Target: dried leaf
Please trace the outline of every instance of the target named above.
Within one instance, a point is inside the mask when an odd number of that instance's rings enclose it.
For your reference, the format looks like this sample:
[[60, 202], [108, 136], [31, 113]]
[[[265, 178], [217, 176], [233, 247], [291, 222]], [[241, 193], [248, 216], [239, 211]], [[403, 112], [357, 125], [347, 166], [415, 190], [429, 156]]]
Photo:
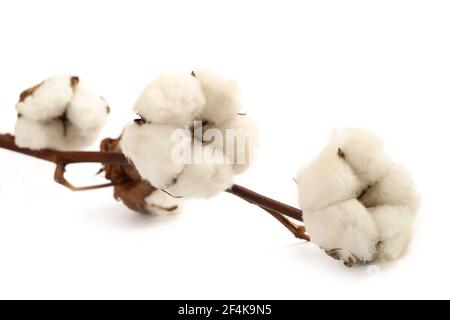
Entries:
[[[127, 207], [134, 211], [146, 214], [152, 213], [147, 209], [147, 205], [145, 199], [157, 190], [147, 181], [142, 179], [135, 167], [133, 165], [109, 164], [103, 164], [103, 170], [105, 173], [105, 177], [115, 184], [114, 189], [114, 197], [118, 200], [122, 201]], [[109, 138], [105, 139], [101, 142], [101, 151], [116, 152], [120, 152], [120, 137], [117, 139], [113, 139]]]

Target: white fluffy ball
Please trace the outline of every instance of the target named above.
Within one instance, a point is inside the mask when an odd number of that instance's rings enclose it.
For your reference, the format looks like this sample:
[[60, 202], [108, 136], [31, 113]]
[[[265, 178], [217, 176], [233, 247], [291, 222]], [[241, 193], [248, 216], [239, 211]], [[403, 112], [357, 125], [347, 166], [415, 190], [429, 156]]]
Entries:
[[19, 101], [16, 106], [18, 114], [18, 119], [15, 130], [16, 144], [20, 147], [35, 149], [75, 150], [86, 147], [94, 142], [105, 123], [110, 110], [105, 100], [95, 95], [87, 89], [83, 82], [77, 77], [65, 75], [59, 75], [51, 78], [23, 92]]
[[[237, 85], [232, 81], [225, 80], [214, 74], [197, 70], [191, 74], [166, 74], [159, 77], [146, 88], [136, 104], [135, 109], [142, 119], [126, 126], [121, 143], [124, 154], [132, 160], [142, 177], [147, 180], [154, 186], [167, 192], [176, 197], [193, 198], [209, 198], [229, 188], [232, 184], [234, 174], [241, 173], [248, 169], [253, 160], [257, 144], [256, 124], [247, 116], [237, 114], [240, 106], [237, 91]], [[174, 136], [178, 136], [178, 140], [173, 140]], [[229, 140], [231, 144], [227, 147]]]
[[414, 217], [419, 206], [419, 197], [416, 192], [410, 175], [402, 166], [392, 162], [385, 152], [381, 140], [371, 133], [360, 129], [349, 129], [335, 132], [325, 150], [308, 166], [300, 170], [297, 179], [300, 203], [304, 210], [305, 225], [313, 241], [334, 257], [342, 260], [350, 266], [358, 262], [369, 262], [378, 257], [387, 260], [395, 259], [402, 255], [410, 242]]

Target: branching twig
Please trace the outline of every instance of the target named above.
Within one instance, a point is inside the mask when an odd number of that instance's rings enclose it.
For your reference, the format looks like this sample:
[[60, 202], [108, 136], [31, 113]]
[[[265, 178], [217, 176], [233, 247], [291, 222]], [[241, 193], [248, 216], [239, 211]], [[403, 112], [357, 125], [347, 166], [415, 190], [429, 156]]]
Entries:
[[[18, 147], [15, 143], [13, 136], [8, 134], [0, 134], [0, 148], [5, 149], [33, 157], [52, 162], [56, 164], [55, 177], [55, 181], [74, 191], [91, 190], [106, 187], [113, 186], [112, 183], [94, 186], [83, 187], [79, 188], [75, 187], [66, 180], [64, 176], [66, 166], [70, 164], [79, 163], [94, 163], [111, 164], [132, 165], [122, 153], [116, 152], [95, 152], [73, 151], [69, 152], [52, 150], [32, 150]], [[234, 185], [226, 191], [251, 203], [260, 207], [272, 215], [297, 237], [309, 241], [309, 237], [305, 233], [304, 227], [296, 225], [284, 216], [286, 216], [299, 221], [303, 221], [303, 215], [301, 210], [295, 208], [262, 195], [238, 185]]]

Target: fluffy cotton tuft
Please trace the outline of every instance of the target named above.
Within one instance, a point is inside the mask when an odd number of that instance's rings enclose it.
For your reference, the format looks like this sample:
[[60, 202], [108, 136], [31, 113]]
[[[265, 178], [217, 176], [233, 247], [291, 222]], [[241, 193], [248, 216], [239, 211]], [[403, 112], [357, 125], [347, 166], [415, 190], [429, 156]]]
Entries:
[[133, 122], [126, 127], [121, 140], [121, 147], [124, 154], [131, 159], [137, 168], [141, 176], [146, 179], [155, 187], [162, 190], [172, 183], [183, 170], [184, 165], [172, 158], [174, 148], [178, 145], [190, 146], [191, 142], [191, 138], [188, 131], [181, 131], [181, 135], [178, 135], [176, 140], [173, 139], [173, 134], [177, 131], [177, 127], [171, 125], [155, 124], [140, 124]]
[[110, 110], [105, 100], [91, 93], [77, 77], [63, 75], [53, 77], [23, 92], [16, 106], [18, 117], [15, 132], [16, 144], [21, 147], [35, 149], [75, 150], [86, 147], [94, 142], [105, 123]]
[[29, 119], [39, 121], [44, 121], [61, 116], [65, 111], [73, 95], [73, 90], [71, 84], [71, 76], [67, 75], [58, 75], [48, 79], [37, 85], [23, 92], [20, 101], [16, 104], [16, 109], [19, 114]]
[[300, 203], [304, 210], [305, 226], [311, 237], [312, 241], [322, 247], [330, 256], [344, 261], [346, 265], [351, 266], [355, 263], [369, 262], [377, 258], [391, 260], [400, 257], [406, 250], [411, 238], [413, 220], [419, 205], [419, 198], [415, 190], [413, 182], [408, 172], [400, 165], [393, 163], [385, 153], [381, 140], [369, 132], [358, 129], [349, 129], [335, 132], [326, 148], [310, 165], [300, 170], [297, 179]]
[[189, 74], [167, 73], [161, 75], [150, 83], [145, 89], [136, 103], [135, 107], [135, 111], [147, 121], [162, 124], [169, 124], [183, 127], [190, 126], [194, 120], [201, 112], [205, 104], [205, 98], [199, 80]]
[[193, 159], [197, 148], [201, 156], [201, 163], [186, 164], [183, 170], [173, 182], [173, 183], [170, 187], [166, 189], [170, 194], [177, 197], [194, 198], [210, 198], [231, 187], [233, 179], [233, 171], [231, 166], [226, 163], [226, 159], [221, 153], [217, 153], [214, 149], [209, 146], [195, 145], [192, 155]]
[[201, 115], [202, 120], [205, 120], [214, 124], [219, 125], [234, 118], [241, 108], [240, 97], [237, 82], [230, 80], [225, 80], [218, 75], [212, 72], [204, 70], [195, 70], [193, 74], [200, 82], [206, 99], [206, 103]]
[[22, 116], [23, 117], [18, 118], [15, 129], [15, 142], [19, 147], [37, 150], [44, 149], [58, 149], [63, 143], [62, 139], [64, 132], [64, 128], [62, 122], [58, 120], [51, 120], [43, 122], [29, 119]]
[[[232, 119], [215, 128], [213, 125], [208, 128], [219, 130], [223, 138], [222, 141], [214, 141], [214, 144], [218, 144], [219, 146], [223, 147], [227, 156], [232, 162], [232, 167], [235, 174], [240, 174], [246, 171], [253, 163], [255, 159], [259, 143], [259, 138], [256, 124], [248, 115], [239, 114]], [[210, 137], [214, 136], [214, 132], [212, 132]], [[207, 136], [208, 131], [204, 132]]]
[[195, 71], [191, 74], [179, 75], [163, 75], [156, 79], [145, 89], [135, 108], [142, 119], [136, 121], [125, 128], [121, 143], [124, 154], [132, 160], [142, 177], [147, 180], [154, 186], [176, 197], [191, 198], [209, 198], [229, 188], [232, 184], [234, 174], [242, 173], [249, 168], [253, 160], [258, 141], [255, 123], [247, 116], [238, 114], [239, 106], [235, 82], [224, 80], [214, 74]]

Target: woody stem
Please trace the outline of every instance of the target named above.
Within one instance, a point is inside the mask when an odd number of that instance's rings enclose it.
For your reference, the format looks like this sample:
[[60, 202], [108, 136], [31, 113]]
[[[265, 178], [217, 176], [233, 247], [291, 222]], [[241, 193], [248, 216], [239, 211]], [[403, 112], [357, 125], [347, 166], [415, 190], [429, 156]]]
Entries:
[[[14, 135], [6, 134], [0, 134], [0, 148], [6, 149], [15, 152], [57, 164], [57, 170], [56, 181], [66, 186], [70, 185], [63, 177], [63, 170], [67, 164], [82, 163], [123, 164], [124, 165], [130, 164], [127, 158], [121, 152], [96, 152], [74, 151], [38, 150], [34, 150], [18, 147], [15, 143]], [[295, 208], [275, 200], [262, 195], [238, 185], [233, 185], [227, 192], [243, 199], [266, 210], [270, 213], [280, 214], [299, 221], [303, 221], [303, 215], [301, 210]], [[91, 188], [85, 188], [88, 190]]]

